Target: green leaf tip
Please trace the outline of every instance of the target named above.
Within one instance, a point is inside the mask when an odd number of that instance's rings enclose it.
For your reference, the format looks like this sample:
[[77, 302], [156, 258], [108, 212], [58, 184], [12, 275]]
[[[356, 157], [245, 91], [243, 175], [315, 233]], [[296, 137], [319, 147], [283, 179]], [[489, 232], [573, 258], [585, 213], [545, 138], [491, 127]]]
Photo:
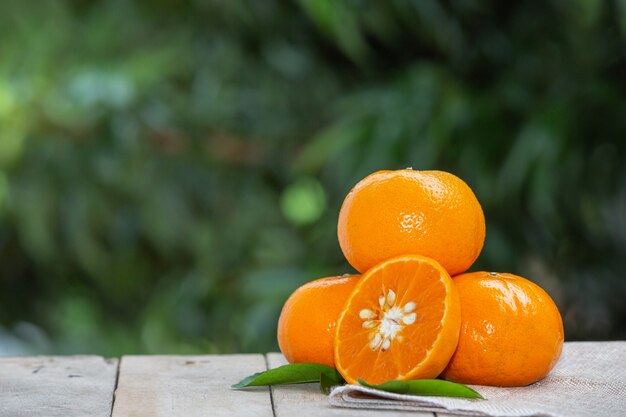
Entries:
[[235, 384], [231, 385], [231, 388], [243, 388], [249, 386], [252, 381], [257, 377], [263, 373], [264, 372], [260, 372], [249, 376], [243, 379], [242, 380]]
[[402, 381], [393, 380], [380, 384], [370, 384], [362, 379], [358, 379], [359, 384], [366, 387], [394, 393], [414, 395], [431, 396], [438, 396], [462, 398], [475, 399], [484, 399], [480, 393], [465, 385], [448, 381], [436, 379], [429, 379]]

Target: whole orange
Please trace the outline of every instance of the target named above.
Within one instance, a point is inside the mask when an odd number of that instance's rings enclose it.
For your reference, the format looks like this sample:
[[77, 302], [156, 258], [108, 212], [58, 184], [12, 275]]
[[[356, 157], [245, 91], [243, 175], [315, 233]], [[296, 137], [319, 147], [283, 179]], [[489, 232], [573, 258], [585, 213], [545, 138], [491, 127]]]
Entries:
[[457, 348], [448, 365], [442, 374], [443, 378], [460, 383], [499, 386], [524, 386], [544, 378], [557, 362], [560, 356], [564, 339], [562, 319], [557, 307], [548, 294], [539, 286], [524, 278], [506, 273], [475, 272], [460, 275], [452, 278], [459, 293], [461, 304], [461, 330]]
[[323, 364], [334, 367], [334, 351], [333, 347], [337, 320], [346, 302], [359, 279], [361, 275], [345, 275], [333, 277], [321, 278], [305, 284], [297, 289], [288, 299], [284, 305], [279, 318], [277, 336], [280, 349], [289, 363], [310, 362]]
[[400, 255], [415, 254], [435, 259], [452, 275], [464, 272], [471, 266], [481, 252], [485, 237], [485, 221], [482, 209], [476, 197], [467, 184], [455, 175], [441, 171], [422, 171], [405, 169], [394, 171], [378, 171], [361, 180], [347, 195], [340, 210], [338, 225], [338, 238], [343, 253], [352, 266], [362, 272], [387, 259]]

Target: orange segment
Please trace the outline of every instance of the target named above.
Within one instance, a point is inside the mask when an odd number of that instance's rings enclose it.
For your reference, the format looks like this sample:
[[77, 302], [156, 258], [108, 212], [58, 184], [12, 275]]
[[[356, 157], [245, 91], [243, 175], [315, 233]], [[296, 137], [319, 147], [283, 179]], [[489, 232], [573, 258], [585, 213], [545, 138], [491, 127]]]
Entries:
[[456, 348], [460, 326], [460, 304], [458, 294], [448, 273], [435, 260], [417, 255], [406, 255], [388, 260], [375, 266], [364, 274], [349, 298], [338, 320], [334, 348], [336, 368], [349, 383], [356, 383], [359, 377], [370, 383], [381, 383], [392, 379], [404, 380], [422, 378], [434, 378], [444, 369]]

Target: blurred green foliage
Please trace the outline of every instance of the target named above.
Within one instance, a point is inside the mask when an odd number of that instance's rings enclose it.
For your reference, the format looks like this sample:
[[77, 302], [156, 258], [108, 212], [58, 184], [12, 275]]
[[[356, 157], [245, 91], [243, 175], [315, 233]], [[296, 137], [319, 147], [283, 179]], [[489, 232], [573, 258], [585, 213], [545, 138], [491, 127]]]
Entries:
[[114, 0], [93, 2], [4, 0], [0, 5], [0, 354], [90, 352], [111, 355], [139, 353], [262, 351], [277, 349], [274, 327], [283, 301], [300, 284], [311, 279], [352, 271], [343, 258], [336, 240], [336, 218], [344, 195], [361, 178], [374, 170], [406, 167], [450, 170], [469, 182], [482, 203], [487, 217], [487, 242], [475, 268], [508, 271], [526, 276], [545, 286], [561, 308], [568, 340], [626, 338], [626, 140], [626, 4], [624, 0], [522, 3], [470, 0], [440, 2], [429, 0], [379, 2], [315, 0], [289, 1]]

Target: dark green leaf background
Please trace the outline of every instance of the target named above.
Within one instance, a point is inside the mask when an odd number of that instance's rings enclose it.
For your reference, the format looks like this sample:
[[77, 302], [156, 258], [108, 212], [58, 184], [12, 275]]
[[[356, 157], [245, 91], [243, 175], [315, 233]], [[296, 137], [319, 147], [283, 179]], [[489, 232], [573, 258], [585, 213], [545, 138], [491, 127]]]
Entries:
[[3, 0], [0, 4], [0, 354], [57, 353], [197, 353], [276, 350], [275, 327], [282, 303], [297, 286], [314, 278], [351, 271], [336, 244], [336, 219], [343, 196], [360, 178], [375, 170], [407, 167], [450, 170], [469, 182], [482, 203], [488, 220], [486, 246], [474, 268], [514, 272], [540, 283], [555, 299], [563, 315], [567, 339], [626, 339], [626, 106], [626, 4], [622, 1], [585, 2], [409, 1], [386, 2], [309, 0], [295, 1], [69, 1]]

